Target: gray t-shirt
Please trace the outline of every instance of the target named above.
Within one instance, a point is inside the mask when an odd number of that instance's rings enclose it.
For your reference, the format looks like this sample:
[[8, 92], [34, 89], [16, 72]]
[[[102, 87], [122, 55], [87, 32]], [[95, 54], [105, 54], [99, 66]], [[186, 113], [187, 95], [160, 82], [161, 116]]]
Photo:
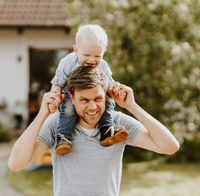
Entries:
[[[52, 84], [57, 85], [63, 88], [66, 86], [66, 83], [68, 79], [70, 74], [76, 67], [80, 66], [77, 55], [73, 52], [61, 59], [58, 66], [54, 77], [53, 78], [51, 82]], [[108, 83], [109, 87], [113, 86], [114, 82], [115, 83], [113, 79], [112, 78], [112, 73], [109, 66], [105, 60], [104, 61], [104, 58], [98, 66], [99, 69], [106, 75], [108, 79]]]
[[134, 138], [143, 128], [142, 124], [133, 118], [120, 112], [113, 112], [115, 123], [122, 125], [129, 131], [129, 136], [127, 140], [107, 147], [101, 146], [99, 142], [100, 134], [97, 128], [92, 135], [88, 136], [86, 132], [78, 124], [75, 128], [72, 139], [72, 150], [70, 153], [63, 155], [57, 155], [55, 152], [55, 140], [54, 136], [56, 131], [59, 115], [57, 112], [51, 116], [45, 121], [38, 137], [40, 141], [48, 145], [52, 153], [52, 158], [54, 182], [54, 195], [57, 196], [117, 196], [119, 193], [121, 179], [122, 165], [122, 159], [125, 145], [134, 145]]

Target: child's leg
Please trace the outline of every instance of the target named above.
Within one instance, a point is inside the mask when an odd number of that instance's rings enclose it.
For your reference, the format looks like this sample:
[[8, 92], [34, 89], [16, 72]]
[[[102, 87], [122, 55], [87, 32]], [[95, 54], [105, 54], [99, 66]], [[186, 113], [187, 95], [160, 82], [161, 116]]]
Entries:
[[77, 115], [73, 106], [70, 99], [68, 94], [66, 94], [65, 97], [64, 101], [62, 103], [59, 108], [59, 123], [56, 131], [56, 135], [57, 141], [56, 150], [57, 154], [64, 154], [71, 150], [71, 140], [72, 132], [76, 124], [77, 120]]
[[115, 103], [113, 99], [107, 95], [106, 98], [106, 104], [105, 111], [99, 123], [99, 128], [101, 132], [101, 134], [104, 134], [107, 130], [107, 128], [114, 125], [114, 121], [111, 113], [114, 109], [115, 107]]
[[101, 121], [100, 119], [99, 127], [101, 135], [100, 142], [103, 145], [108, 146], [122, 141], [128, 138], [128, 133], [123, 126], [115, 126], [114, 124], [114, 120], [112, 114], [113, 109], [114, 111], [115, 104], [114, 100], [111, 97], [107, 96], [106, 99], [106, 109], [103, 115]]

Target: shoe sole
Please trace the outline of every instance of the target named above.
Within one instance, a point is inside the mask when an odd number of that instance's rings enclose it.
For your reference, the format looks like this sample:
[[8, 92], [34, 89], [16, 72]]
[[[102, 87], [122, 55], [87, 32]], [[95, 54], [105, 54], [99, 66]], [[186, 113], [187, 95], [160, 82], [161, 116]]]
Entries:
[[100, 142], [100, 144], [104, 146], [108, 146], [112, 145], [116, 143], [118, 143], [122, 141], [123, 141], [128, 138], [128, 132], [123, 130], [124, 131], [120, 131], [113, 136], [111, 136]]
[[61, 145], [56, 148], [56, 153], [59, 155], [61, 155], [69, 153], [71, 151], [71, 147], [68, 145]]

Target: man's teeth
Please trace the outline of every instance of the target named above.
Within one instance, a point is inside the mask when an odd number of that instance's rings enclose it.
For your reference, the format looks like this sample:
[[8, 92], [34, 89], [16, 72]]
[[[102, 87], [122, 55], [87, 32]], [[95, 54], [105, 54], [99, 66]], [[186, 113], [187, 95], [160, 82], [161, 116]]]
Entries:
[[92, 116], [96, 115], [97, 112], [87, 112], [87, 114]]

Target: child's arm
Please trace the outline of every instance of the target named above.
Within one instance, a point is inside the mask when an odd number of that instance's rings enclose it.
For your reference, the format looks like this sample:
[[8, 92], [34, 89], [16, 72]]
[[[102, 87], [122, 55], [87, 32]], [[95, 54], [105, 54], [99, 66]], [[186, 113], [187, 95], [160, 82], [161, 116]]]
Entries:
[[[60, 98], [61, 96], [61, 100], [63, 100], [63, 97], [61, 93], [62, 89], [60, 86], [52, 84], [51, 91], [52, 92], [56, 93]], [[54, 113], [57, 109], [58, 106], [52, 105], [54, 104], [49, 103], [48, 106], [48, 110], [49, 108], [50, 113]]]
[[116, 92], [115, 96], [122, 101], [124, 101], [126, 99], [127, 93], [128, 92], [123, 91], [120, 89], [118, 89], [119, 83], [115, 81], [112, 77], [112, 72], [108, 64], [104, 59], [103, 62], [103, 63], [105, 74], [108, 80], [108, 89], [107, 93], [110, 97], [112, 94], [112, 92], [111, 92], [114, 86], [115, 87], [117, 94]]
[[52, 83], [51, 92], [55, 92], [56, 93], [61, 94], [62, 89], [63, 88], [57, 85], [53, 84]]
[[[66, 82], [68, 77], [72, 70], [73, 65], [75, 64], [76, 58], [75, 54], [73, 53], [71, 53], [69, 54], [60, 60], [59, 64], [56, 70], [55, 76], [53, 78], [51, 82], [52, 83], [51, 92], [54, 92], [58, 94], [61, 98], [62, 101], [64, 99], [64, 95], [62, 95], [62, 91], [65, 86], [66, 86]], [[55, 112], [57, 108], [53, 107], [54, 108], [50, 108], [51, 106], [51, 104], [49, 104], [49, 109], [51, 113]]]

